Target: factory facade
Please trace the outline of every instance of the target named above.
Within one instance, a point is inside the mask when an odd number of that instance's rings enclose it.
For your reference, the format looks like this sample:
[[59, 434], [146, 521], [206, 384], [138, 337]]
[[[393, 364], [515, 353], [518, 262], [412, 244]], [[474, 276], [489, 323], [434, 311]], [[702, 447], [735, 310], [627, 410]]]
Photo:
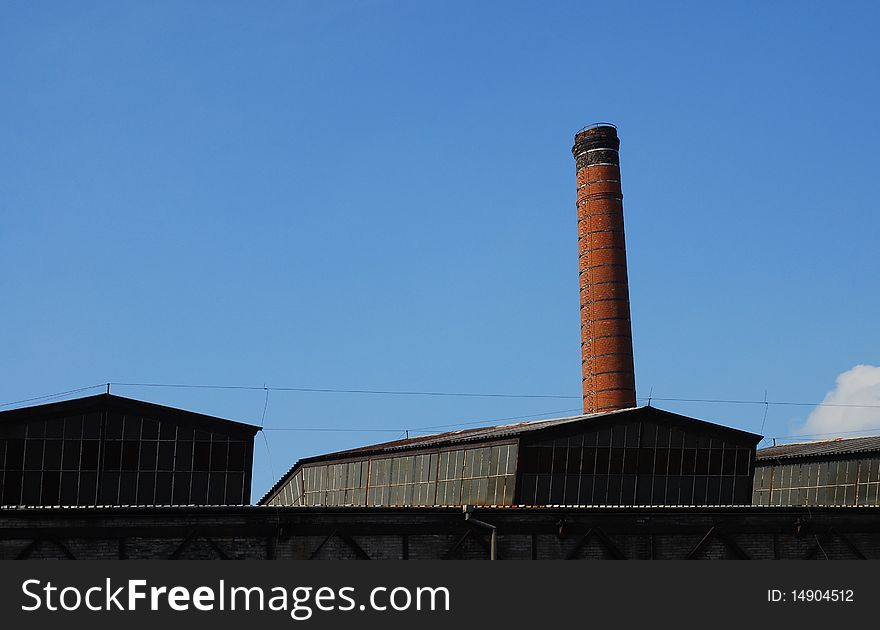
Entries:
[[583, 415], [450, 432], [363, 447], [299, 460], [254, 506], [250, 494], [254, 436], [260, 427], [106, 394], [0, 413], [0, 558], [430, 559], [435, 558], [489, 559], [880, 558], [880, 437], [757, 448], [760, 435], [650, 407], [636, 407], [634, 370], [617, 129], [600, 123], [577, 132], [572, 151], [576, 165], [583, 400]]

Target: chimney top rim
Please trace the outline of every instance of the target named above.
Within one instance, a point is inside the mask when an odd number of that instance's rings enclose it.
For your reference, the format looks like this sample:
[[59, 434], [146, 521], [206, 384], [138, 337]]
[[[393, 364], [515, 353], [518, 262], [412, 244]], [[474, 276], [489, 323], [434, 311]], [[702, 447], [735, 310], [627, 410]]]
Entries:
[[610, 128], [616, 131], [618, 130], [618, 126], [613, 123], [605, 121], [598, 121], [587, 125], [578, 130], [575, 135], [578, 135], [585, 132], [595, 129], [605, 127]]

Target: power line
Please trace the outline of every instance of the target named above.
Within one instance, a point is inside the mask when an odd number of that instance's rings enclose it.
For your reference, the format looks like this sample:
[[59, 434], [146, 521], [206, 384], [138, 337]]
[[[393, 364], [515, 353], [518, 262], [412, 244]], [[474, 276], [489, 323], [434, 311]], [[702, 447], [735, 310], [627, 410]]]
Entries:
[[263, 427], [264, 431], [345, 432], [367, 432], [406, 433], [427, 433], [437, 429], [450, 428], [478, 425], [490, 426], [494, 423], [513, 420], [538, 419], [543, 416], [560, 413], [564, 413], [581, 410], [579, 408], [573, 409], [557, 410], [510, 417], [490, 418], [478, 421], [472, 421], [439, 425], [425, 426], [412, 429], [370, 428], [320, 427]]
[[260, 391], [267, 390], [279, 392], [293, 392], [384, 395], [417, 396], [462, 397], [504, 398], [561, 399], [579, 399], [580, 396], [566, 395], [522, 394], [463, 392], [423, 391], [326, 388], [300, 387], [266, 387], [231, 385], [183, 384], [141, 383], [125, 383], [113, 382], [112, 385], [134, 387], [177, 388], [241, 390]]
[[[711, 399], [679, 398], [664, 398], [654, 397], [651, 399], [656, 401], [677, 402], [703, 403], [726, 404], [741, 404], [764, 405], [802, 406], [815, 407], [832, 407], [855, 408], [876, 408], [880, 409], [880, 405], [839, 403], [826, 403], [822, 402], [818, 403], [783, 401], [751, 400]], [[638, 400], [647, 400], [640, 397]]]
[[100, 383], [102, 384], [93, 385], [64, 391], [51, 394], [13, 401], [0, 404], [0, 407], [6, 407], [29, 402], [33, 402], [55, 398], [98, 388], [103, 388], [107, 386], [107, 383]]

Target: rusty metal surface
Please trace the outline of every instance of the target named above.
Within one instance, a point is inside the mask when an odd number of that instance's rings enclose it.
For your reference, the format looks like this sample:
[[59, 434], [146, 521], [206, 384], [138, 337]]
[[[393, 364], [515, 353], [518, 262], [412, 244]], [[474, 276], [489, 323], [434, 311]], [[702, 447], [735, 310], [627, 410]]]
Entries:
[[880, 436], [867, 436], [851, 438], [837, 438], [829, 440], [795, 443], [785, 444], [757, 450], [756, 459], [760, 462], [768, 463], [773, 460], [790, 458], [829, 455], [839, 455], [853, 453], [880, 452]]

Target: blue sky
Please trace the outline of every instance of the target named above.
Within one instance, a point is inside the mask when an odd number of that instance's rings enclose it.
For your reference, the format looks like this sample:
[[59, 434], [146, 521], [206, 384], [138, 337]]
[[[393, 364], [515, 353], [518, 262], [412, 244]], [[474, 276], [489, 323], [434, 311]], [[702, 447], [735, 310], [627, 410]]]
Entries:
[[[880, 365], [878, 266], [878, 147], [877, 10], [871, 3], [742, 3], [721, 7], [702, 3], [204, 2], [0, 2], [0, 296], [0, 403], [108, 381], [553, 394], [574, 399], [443, 398], [272, 392], [268, 401], [266, 427], [358, 429], [362, 431], [269, 431], [256, 448], [255, 498], [299, 457], [398, 437], [403, 430], [529, 415], [560, 415], [579, 406], [580, 370], [573, 133], [588, 122], [610, 120], [619, 126], [639, 396], [754, 400], [819, 402], [854, 365]], [[116, 393], [259, 424], [264, 402], [262, 391], [118, 387]], [[658, 406], [758, 432], [763, 421], [763, 406], [666, 402]], [[798, 435], [811, 407], [770, 406], [764, 435]], [[862, 401], [880, 397], [879, 376], [862, 388]], [[875, 408], [858, 428], [880, 428]]]

